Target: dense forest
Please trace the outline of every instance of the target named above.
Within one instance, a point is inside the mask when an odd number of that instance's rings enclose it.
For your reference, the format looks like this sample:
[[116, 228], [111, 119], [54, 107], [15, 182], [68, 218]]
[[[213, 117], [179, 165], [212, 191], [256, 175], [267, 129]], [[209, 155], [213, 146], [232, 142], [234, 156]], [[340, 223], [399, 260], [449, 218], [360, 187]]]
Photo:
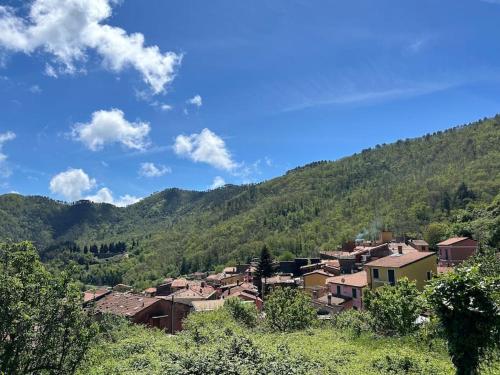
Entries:
[[[372, 237], [380, 228], [387, 228], [406, 238], [426, 238], [432, 243], [448, 235], [470, 235], [498, 248], [500, 239], [500, 116], [413, 139], [401, 140], [392, 144], [384, 144], [336, 161], [321, 161], [291, 170], [281, 177], [257, 184], [237, 186], [231, 185], [205, 192], [170, 189], [156, 193], [127, 208], [81, 201], [69, 204], [38, 196], [26, 197], [15, 194], [0, 195], [0, 240], [32, 240], [39, 249], [42, 259], [55, 267], [73, 261], [79, 265], [81, 281], [90, 284], [109, 284], [124, 282], [143, 287], [168, 275], [177, 275], [182, 267], [183, 271], [208, 270], [221, 265], [245, 261], [255, 256], [265, 243], [276, 257], [288, 251], [296, 255], [312, 255], [323, 249], [332, 249], [357, 236]], [[85, 247], [95, 246], [103, 250], [106, 244], [107, 256], [99, 256], [100, 252], [84, 251]], [[109, 252], [109, 245], [123, 242], [119, 251]]]

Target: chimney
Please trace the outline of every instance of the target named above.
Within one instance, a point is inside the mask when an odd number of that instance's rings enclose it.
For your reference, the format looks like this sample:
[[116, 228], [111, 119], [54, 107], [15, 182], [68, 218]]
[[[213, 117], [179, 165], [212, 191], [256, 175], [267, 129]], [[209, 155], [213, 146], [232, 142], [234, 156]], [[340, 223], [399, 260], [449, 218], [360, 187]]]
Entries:
[[240, 284], [240, 280], [238, 279], [236, 283], [238, 287]]
[[399, 254], [403, 254], [403, 250], [402, 245], [398, 245], [397, 250], [398, 248], [398, 252]]
[[201, 287], [204, 288], [205, 286], [205, 281], [202, 281], [201, 283]]
[[330, 305], [331, 307], [332, 301], [332, 294], [330, 293], [328, 293], [327, 298], [329, 307]]

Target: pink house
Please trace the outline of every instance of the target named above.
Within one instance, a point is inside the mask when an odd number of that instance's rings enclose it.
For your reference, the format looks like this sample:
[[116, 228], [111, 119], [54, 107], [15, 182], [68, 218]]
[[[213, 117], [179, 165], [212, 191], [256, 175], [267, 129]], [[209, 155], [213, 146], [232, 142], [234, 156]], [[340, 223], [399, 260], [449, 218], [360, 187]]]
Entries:
[[329, 291], [333, 296], [344, 299], [349, 300], [351, 303], [345, 305], [361, 311], [363, 308], [363, 288], [367, 288], [367, 277], [366, 270], [352, 274], [346, 274], [329, 278], [326, 281]]
[[454, 266], [462, 262], [474, 254], [478, 246], [476, 241], [470, 238], [466, 237], [454, 237], [446, 240], [437, 244], [439, 251], [438, 250], [439, 262], [439, 266]]

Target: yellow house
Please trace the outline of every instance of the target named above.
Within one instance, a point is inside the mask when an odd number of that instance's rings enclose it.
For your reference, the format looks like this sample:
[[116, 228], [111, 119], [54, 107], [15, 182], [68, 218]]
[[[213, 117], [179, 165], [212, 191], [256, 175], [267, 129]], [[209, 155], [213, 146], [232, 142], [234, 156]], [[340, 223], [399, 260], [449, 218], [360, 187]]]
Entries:
[[368, 286], [373, 289], [383, 285], [395, 285], [400, 278], [405, 277], [411, 281], [415, 281], [418, 289], [422, 291], [427, 281], [437, 274], [437, 258], [435, 252], [419, 252], [416, 251], [403, 254], [398, 253], [369, 262], [365, 266], [367, 273]]
[[[333, 275], [322, 270], [317, 270], [307, 273], [302, 276], [303, 280], [303, 284], [304, 290], [314, 296], [314, 291], [317, 291], [317, 294], [321, 289], [326, 288], [326, 280], [335, 275]], [[323, 294], [322, 292], [318, 294]]]

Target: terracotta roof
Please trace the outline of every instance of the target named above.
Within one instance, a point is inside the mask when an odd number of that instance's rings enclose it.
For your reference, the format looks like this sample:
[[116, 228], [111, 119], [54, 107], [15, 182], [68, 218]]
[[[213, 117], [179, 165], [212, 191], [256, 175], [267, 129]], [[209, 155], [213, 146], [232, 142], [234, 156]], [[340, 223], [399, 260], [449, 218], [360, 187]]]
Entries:
[[212, 274], [206, 277], [208, 278], [205, 279], [210, 280], [219, 280], [223, 278], [224, 276], [224, 274], [223, 273], [219, 273], [217, 274]]
[[362, 288], [367, 286], [367, 275], [366, 271], [362, 271], [352, 274], [348, 274], [332, 277], [327, 279], [326, 281], [327, 285], [329, 283], [341, 284], [344, 285], [357, 287]]
[[402, 267], [420, 260], [431, 256], [435, 256], [435, 252], [420, 252], [416, 251], [403, 254], [395, 254], [378, 259], [373, 261], [366, 264], [368, 266], [373, 266], [386, 267], [397, 268]]
[[279, 283], [290, 284], [295, 283], [295, 282], [292, 277], [293, 276], [285, 275], [277, 275], [267, 278], [262, 278], [262, 281], [266, 283], [265, 284], [269, 285], [270, 284], [281, 284]]
[[158, 288], [152, 287], [148, 288], [143, 291], [146, 293], [156, 293], [157, 289]]
[[392, 242], [388, 244], [390, 250], [393, 251], [398, 251], [398, 247], [401, 246], [403, 252], [410, 252], [417, 251], [416, 249], [411, 246], [410, 246], [403, 242], [399, 243], [400, 242]]
[[172, 288], [184, 288], [187, 286], [188, 282], [187, 280], [183, 278], [179, 278], [174, 280], [171, 285]]
[[301, 276], [304, 276], [302, 277], [314, 274], [318, 274], [326, 276], [331, 276], [333, 275], [321, 269], [317, 269], [317, 270], [312, 271]]
[[340, 268], [340, 264], [339, 260], [335, 259], [333, 260], [323, 260], [322, 259], [321, 264], [329, 265], [328, 266], [336, 268]]
[[466, 240], [470, 238], [466, 237], [452, 237], [454, 238], [450, 238], [437, 244], [439, 246], [443, 246], [450, 245]]
[[235, 267], [227, 267], [223, 269], [223, 273], [235, 273], [237, 272], [237, 268]]
[[84, 294], [84, 303], [94, 300], [96, 300], [107, 294], [111, 292], [111, 291], [105, 288], [100, 288], [102, 289], [91, 290], [85, 291]]
[[188, 299], [186, 300], [195, 299], [207, 299], [215, 293], [215, 289], [213, 287], [206, 285], [202, 288], [200, 284], [194, 285], [190, 284], [188, 288], [181, 289], [169, 295], [166, 299], [171, 299], [172, 296], [178, 299]]
[[113, 292], [96, 302], [95, 307], [96, 311], [103, 313], [107, 313], [121, 316], [132, 317], [144, 309], [160, 301], [160, 299], [155, 297], [147, 297], [137, 294]]
[[[342, 298], [334, 296], [331, 296], [331, 304], [329, 305], [333, 305], [338, 306], [343, 304], [349, 300], [349, 298]], [[323, 305], [328, 305], [328, 295], [325, 295], [317, 299], [315, 299], [311, 302]]]
[[226, 300], [220, 299], [216, 300], [208, 300], [196, 301], [192, 301], [191, 304], [193, 307], [194, 311], [198, 312], [207, 311], [212, 311], [216, 310], [220, 308], [224, 305], [225, 301]]

